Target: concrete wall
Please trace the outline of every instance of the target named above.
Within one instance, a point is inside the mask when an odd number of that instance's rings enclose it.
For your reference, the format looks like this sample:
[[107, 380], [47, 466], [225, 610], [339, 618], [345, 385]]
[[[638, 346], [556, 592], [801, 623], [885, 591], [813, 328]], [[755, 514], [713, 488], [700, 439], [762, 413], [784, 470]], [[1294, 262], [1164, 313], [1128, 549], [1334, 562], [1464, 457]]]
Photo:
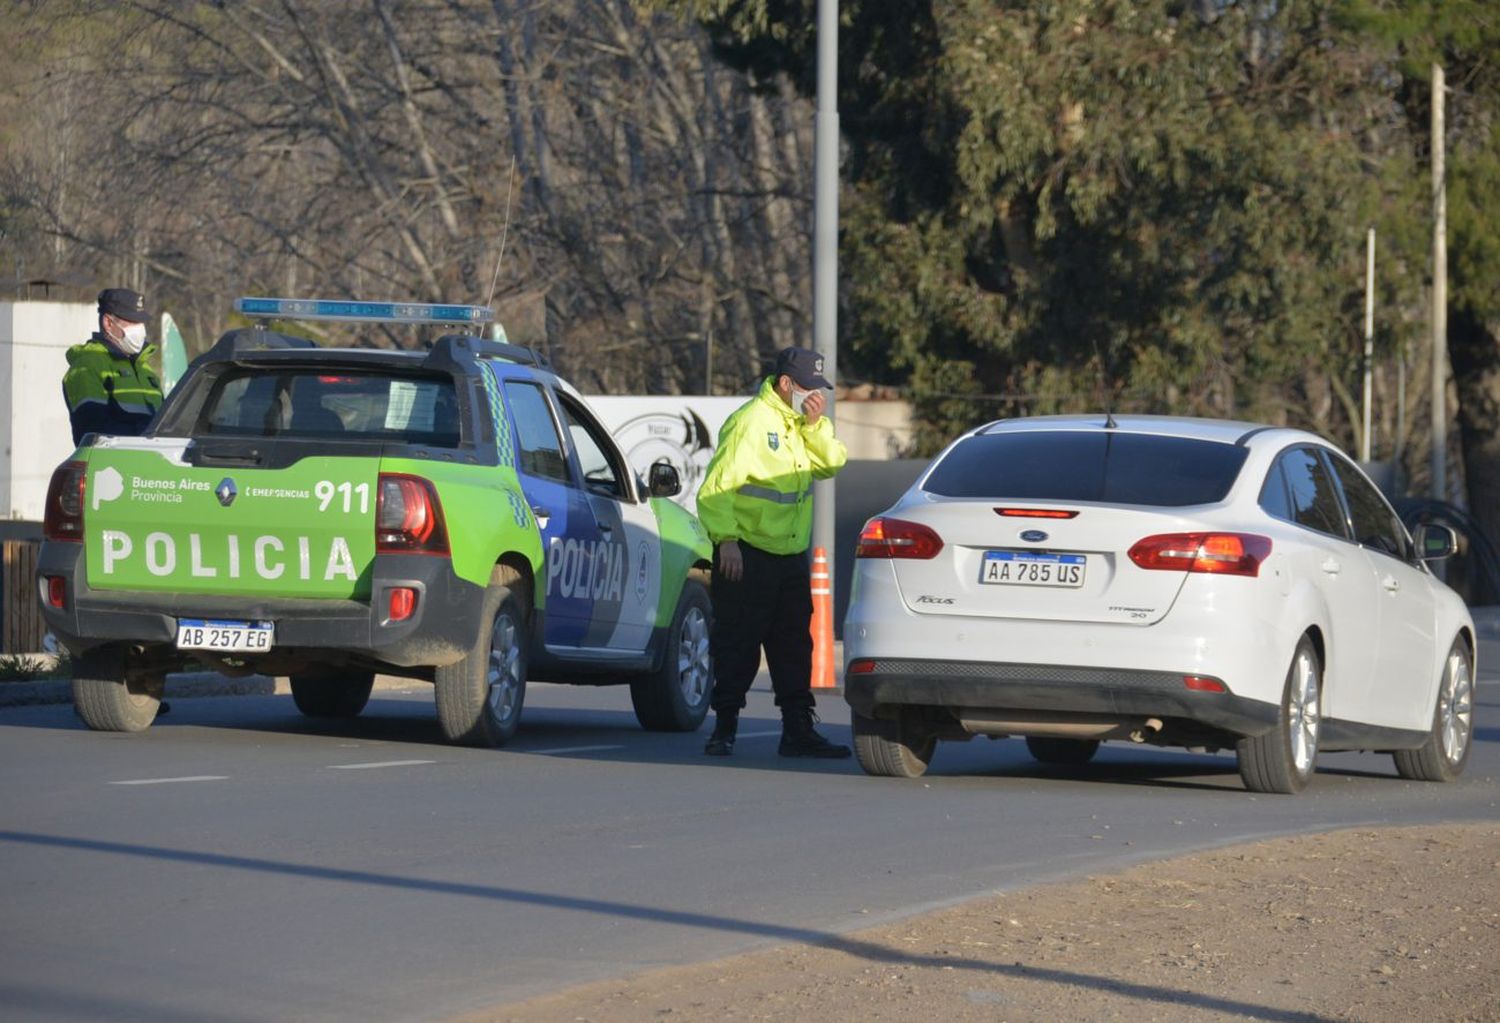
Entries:
[[73, 450], [70, 424], [60, 382], [67, 367], [65, 349], [86, 339], [97, 328], [97, 310], [93, 303], [27, 302], [0, 302], [0, 519], [40, 521], [51, 473]]

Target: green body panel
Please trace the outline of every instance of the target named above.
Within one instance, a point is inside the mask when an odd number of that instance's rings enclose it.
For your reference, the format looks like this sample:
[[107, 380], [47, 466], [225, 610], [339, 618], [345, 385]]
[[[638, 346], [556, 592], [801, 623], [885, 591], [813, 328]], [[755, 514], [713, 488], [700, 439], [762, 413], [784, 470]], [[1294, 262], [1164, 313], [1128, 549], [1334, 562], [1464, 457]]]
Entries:
[[655, 624], [659, 627], [670, 626], [680, 595], [689, 572], [697, 564], [707, 569], [712, 563], [712, 544], [698, 519], [679, 505], [666, 498], [653, 498], [650, 503], [656, 516], [660, 532], [662, 573], [661, 592]]
[[[512, 469], [417, 460], [311, 456], [282, 469], [200, 468], [181, 464], [167, 452], [92, 447], [79, 453], [89, 462], [85, 501], [87, 579], [92, 589], [273, 597], [369, 599], [375, 546], [374, 528], [379, 472], [397, 472], [430, 479], [437, 490], [450, 541], [452, 565], [457, 576], [484, 587], [494, 565], [505, 553], [519, 554], [538, 572], [542, 556], [539, 538]], [[226, 506], [215, 491], [231, 480], [236, 494]]]
[[[93, 589], [318, 598], [367, 599], [374, 551], [374, 524], [378, 462], [368, 458], [309, 457], [286, 469], [202, 468], [184, 465], [158, 450], [85, 449], [88, 465], [85, 505], [87, 579]], [[215, 492], [226, 479], [232, 481], [236, 496], [225, 506]]]
[[[518, 554], [531, 565], [533, 578], [544, 571], [541, 539], [513, 468], [501, 466], [454, 465], [427, 460], [386, 458], [380, 461], [381, 471], [403, 473], [430, 479], [437, 489], [448, 531], [453, 569], [459, 577], [481, 586], [487, 586], [494, 566], [505, 554]], [[540, 598], [539, 587], [533, 587], [533, 598]]]

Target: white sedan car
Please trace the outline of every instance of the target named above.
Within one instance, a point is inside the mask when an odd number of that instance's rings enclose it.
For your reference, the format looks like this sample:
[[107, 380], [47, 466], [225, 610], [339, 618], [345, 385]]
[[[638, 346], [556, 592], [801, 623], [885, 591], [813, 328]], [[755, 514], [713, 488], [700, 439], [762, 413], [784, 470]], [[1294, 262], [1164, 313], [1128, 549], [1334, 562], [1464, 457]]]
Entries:
[[1460, 598], [1429, 571], [1426, 563], [1452, 554], [1457, 539], [1445, 526], [1424, 526], [1414, 543], [1385, 499], [1355, 464], [1319, 436], [1293, 429], [1187, 418], [1096, 415], [1003, 420], [975, 429], [948, 446], [896, 505], [863, 527], [845, 625], [846, 687], [860, 764], [871, 775], [922, 775], [939, 740], [1022, 735], [1037, 761], [1062, 765], [1086, 763], [1105, 740], [1237, 751], [1242, 782], [1252, 791], [1294, 793], [1309, 783], [1320, 750], [1390, 751], [1401, 777], [1446, 782], [1462, 772], [1472, 740], [1476, 642], [1473, 622]]

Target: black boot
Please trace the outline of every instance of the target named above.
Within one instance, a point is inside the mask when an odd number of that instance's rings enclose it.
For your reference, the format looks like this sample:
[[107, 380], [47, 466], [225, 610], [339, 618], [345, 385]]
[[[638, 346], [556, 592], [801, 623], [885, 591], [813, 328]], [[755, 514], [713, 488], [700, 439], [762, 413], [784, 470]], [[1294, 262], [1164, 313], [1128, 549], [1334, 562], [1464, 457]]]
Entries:
[[737, 732], [738, 712], [718, 712], [714, 729], [704, 748], [705, 755], [716, 756], [728, 756], [732, 754]]
[[778, 751], [781, 756], [832, 759], [848, 758], [851, 754], [849, 747], [832, 743], [818, 733], [813, 727], [818, 718], [810, 708], [798, 708], [783, 711], [783, 729]]

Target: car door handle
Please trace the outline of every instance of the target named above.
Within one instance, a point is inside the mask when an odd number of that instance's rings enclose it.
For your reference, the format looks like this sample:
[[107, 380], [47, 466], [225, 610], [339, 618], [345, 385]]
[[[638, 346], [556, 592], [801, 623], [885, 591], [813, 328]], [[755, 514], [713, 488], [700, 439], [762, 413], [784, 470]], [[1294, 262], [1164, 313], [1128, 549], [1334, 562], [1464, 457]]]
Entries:
[[531, 509], [540, 526], [545, 527], [547, 522], [550, 518], [550, 511], [543, 507], [533, 505]]
[[1400, 582], [1394, 576], [1386, 576], [1381, 581], [1383, 586], [1388, 592], [1395, 593], [1399, 591], [1400, 587]]
[[1341, 571], [1341, 563], [1335, 558], [1330, 557], [1323, 562], [1320, 567], [1326, 573], [1330, 575], [1338, 575]]
[[600, 523], [599, 528], [602, 535], [607, 538], [612, 535], [613, 529], [611, 525]]

